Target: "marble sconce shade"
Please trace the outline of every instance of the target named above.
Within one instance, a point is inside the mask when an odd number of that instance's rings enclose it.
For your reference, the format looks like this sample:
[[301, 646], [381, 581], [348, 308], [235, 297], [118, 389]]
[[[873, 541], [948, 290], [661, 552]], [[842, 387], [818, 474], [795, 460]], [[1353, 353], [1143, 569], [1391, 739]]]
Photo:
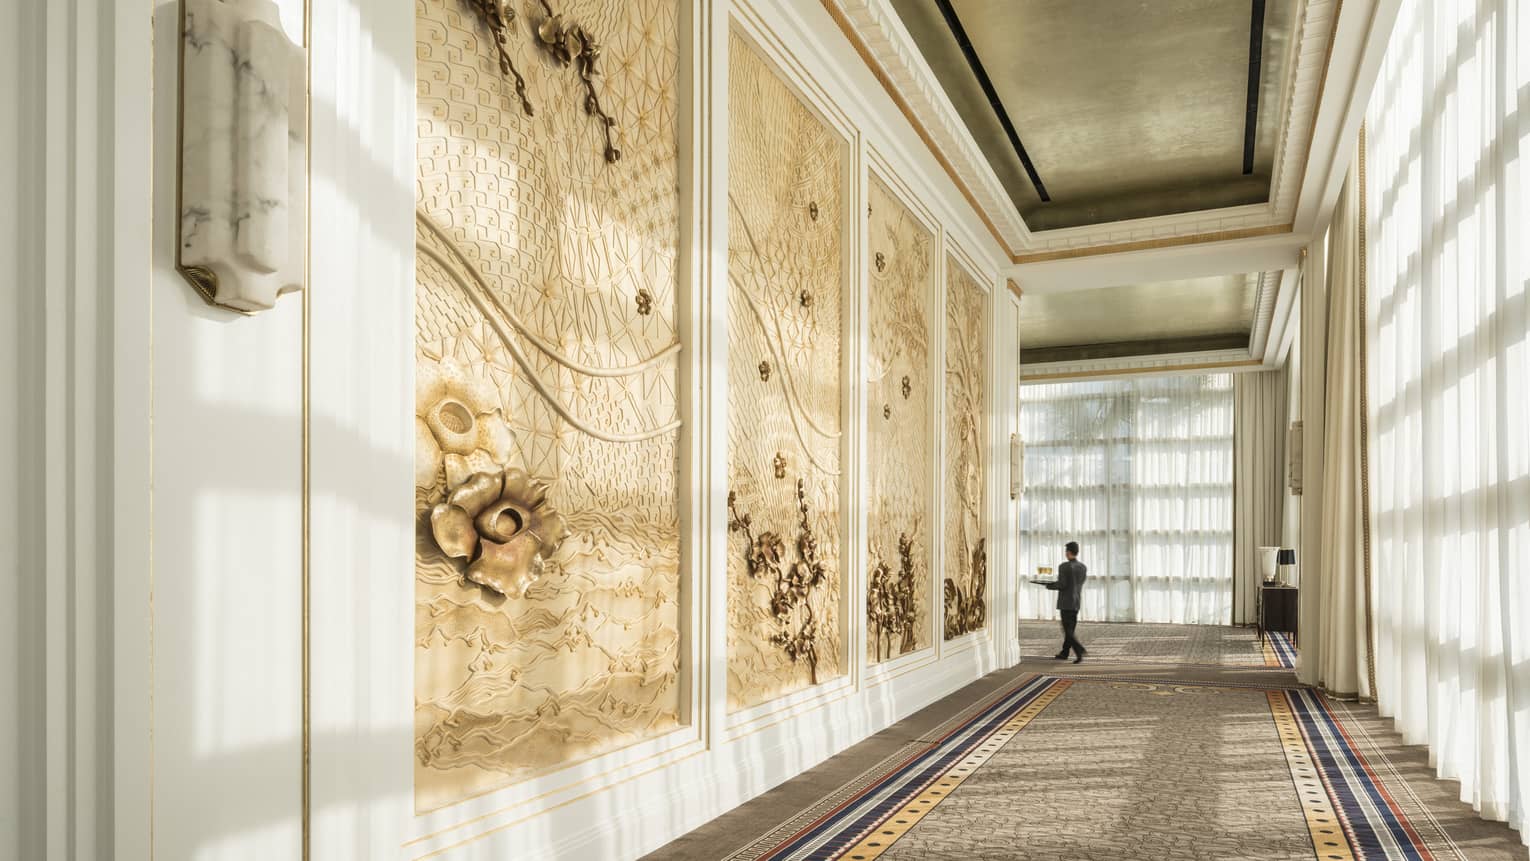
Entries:
[[278, 295], [302, 288], [307, 236], [306, 57], [304, 49], [287, 37], [273, 0], [182, 0], [178, 267], [208, 302], [248, 314], [272, 308]]

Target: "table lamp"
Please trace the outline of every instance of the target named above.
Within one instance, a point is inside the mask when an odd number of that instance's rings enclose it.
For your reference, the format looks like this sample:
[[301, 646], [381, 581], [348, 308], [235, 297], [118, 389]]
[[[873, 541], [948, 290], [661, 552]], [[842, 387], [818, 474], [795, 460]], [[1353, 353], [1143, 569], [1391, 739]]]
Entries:
[[1288, 548], [1281, 548], [1277, 556], [1277, 563], [1280, 572], [1279, 579], [1282, 585], [1291, 585], [1291, 569], [1296, 565], [1296, 554], [1294, 549]]

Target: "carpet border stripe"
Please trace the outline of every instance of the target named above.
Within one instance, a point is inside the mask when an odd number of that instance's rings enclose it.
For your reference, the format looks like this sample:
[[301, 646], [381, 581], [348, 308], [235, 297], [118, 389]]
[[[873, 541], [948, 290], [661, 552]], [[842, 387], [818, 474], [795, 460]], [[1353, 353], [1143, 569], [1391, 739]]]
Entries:
[[958, 766], [954, 765], [927, 787], [905, 810], [906, 820], [884, 820], [858, 843], [841, 856], [856, 861], [872, 861], [879, 857], [955, 791], [969, 776], [1030, 723], [1046, 707], [1071, 686], [1072, 680], [1058, 679], [983, 742], [971, 749]]
[[[1270, 704], [1313, 837], [1317, 859], [1405, 859], [1409, 861], [1432, 861], [1436, 858], [1320, 694], [1307, 688], [1268, 693]], [[1319, 826], [1336, 819], [1346, 839], [1343, 852], [1324, 845]], [[1321, 803], [1312, 792], [1310, 781], [1314, 773], [1325, 789]]]
[[1270, 666], [1288, 669], [1295, 669], [1296, 663], [1296, 649], [1287, 632], [1272, 631], [1267, 633], [1265, 649], [1267, 662], [1273, 661]]
[[[945, 792], [938, 784], [962, 768], [964, 777], [972, 771], [970, 756], [986, 747], [983, 760], [999, 749], [1043, 709], [1073, 683], [1069, 680], [1038, 674], [1022, 682], [930, 744], [923, 747], [818, 818], [756, 855], [747, 847], [731, 857], [756, 861], [826, 861], [845, 857], [857, 845], [870, 842], [877, 829], [907, 804], [935, 797], [928, 794], [932, 788]], [[876, 849], [879, 856], [892, 843], [891, 839]], [[934, 808], [933, 803], [915, 808]]]

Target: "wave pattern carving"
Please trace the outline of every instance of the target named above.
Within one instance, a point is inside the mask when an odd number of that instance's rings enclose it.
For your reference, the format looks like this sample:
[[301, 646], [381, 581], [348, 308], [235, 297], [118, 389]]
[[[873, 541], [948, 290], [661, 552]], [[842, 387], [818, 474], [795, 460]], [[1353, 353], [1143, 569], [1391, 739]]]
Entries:
[[[417, 0], [418, 155], [417, 160], [416, 429], [415, 804], [418, 811], [437, 809], [671, 730], [681, 723], [679, 576], [676, 256], [679, 233], [677, 105], [678, 36], [675, 0], [574, 0], [564, 10], [603, 42], [602, 104], [615, 118], [622, 160], [607, 164], [601, 131], [576, 110], [523, 113], [514, 83], [500, 74], [495, 40], [464, 0]], [[581, 104], [585, 85], [538, 54], [534, 38], [515, 38], [505, 44], [535, 104]], [[470, 578], [468, 566], [497, 550], [513, 559]], [[529, 3], [509, 26], [530, 26], [537, 10]]]
[[793, 94], [749, 44], [733, 33], [729, 53], [729, 385], [728, 706], [734, 712], [837, 677], [844, 673], [840, 518], [842, 330], [845, 144]]

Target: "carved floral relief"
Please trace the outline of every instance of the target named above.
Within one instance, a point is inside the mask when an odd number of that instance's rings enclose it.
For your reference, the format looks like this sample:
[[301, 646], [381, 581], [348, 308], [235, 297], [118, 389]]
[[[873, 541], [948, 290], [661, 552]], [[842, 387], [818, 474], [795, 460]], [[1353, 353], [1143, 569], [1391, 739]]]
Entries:
[[843, 582], [840, 553], [842, 316], [844, 209], [841, 198], [847, 147], [776, 75], [750, 44], [734, 33], [729, 48], [729, 396], [728, 691], [729, 710], [743, 709], [833, 678], [844, 673]]
[[871, 182], [868, 243], [870, 251], [869, 342], [867, 391], [868, 453], [868, 659], [875, 663], [931, 645], [930, 627], [932, 530], [937, 519], [930, 512], [934, 446], [930, 357], [930, 316], [933, 269], [933, 236], [875, 175]]
[[[676, 272], [679, 220], [676, 96], [678, 33], [675, 0], [587, 0], [557, 4], [555, 25], [545, 4], [515, 2], [499, 36], [485, 23], [478, 0], [417, 0], [416, 492], [415, 804], [431, 810], [666, 732], [683, 721], [680, 678]], [[547, 42], [556, 30], [570, 54], [566, 64]], [[599, 113], [582, 107], [597, 92]]]
[[988, 362], [985, 315], [988, 293], [953, 256], [947, 256], [946, 322], [945, 499], [944, 507], [945, 527], [944, 635], [947, 640], [986, 626], [987, 579], [985, 494], [987, 422], [987, 374]]

